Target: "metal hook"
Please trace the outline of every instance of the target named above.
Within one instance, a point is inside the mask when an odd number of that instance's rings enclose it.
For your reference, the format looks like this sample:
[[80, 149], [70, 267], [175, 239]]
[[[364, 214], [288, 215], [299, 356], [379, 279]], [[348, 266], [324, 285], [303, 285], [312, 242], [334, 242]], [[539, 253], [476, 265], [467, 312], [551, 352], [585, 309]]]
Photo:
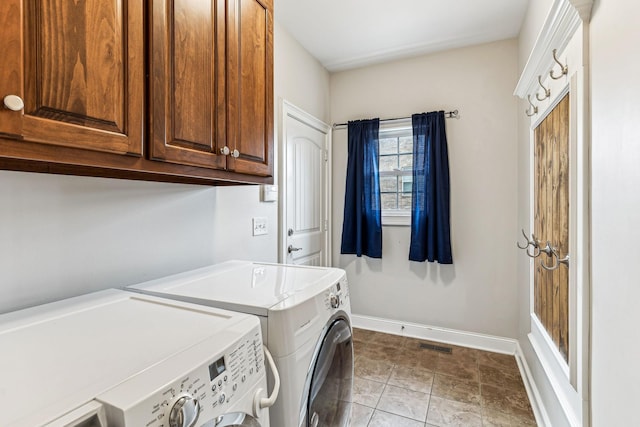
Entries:
[[546, 265], [544, 261], [540, 259], [540, 264], [544, 269], [548, 271], [552, 271], [557, 269], [559, 265], [558, 260], [559, 258], [555, 248], [551, 246], [550, 242], [548, 240], [546, 246], [541, 251], [548, 255], [546, 256], [553, 258], [555, 261], [553, 265], [551, 266]]
[[520, 246], [519, 242], [517, 242], [517, 246], [518, 248], [523, 250], [528, 248], [531, 243], [528, 236], [526, 234], [524, 230], [525, 229], [521, 229], [522, 233], [525, 238], [527, 243], [524, 247]]
[[558, 259], [558, 261], [560, 264], [564, 264], [568, 269], [569, 267], [569, 260], [570, 258], [568, 253], [564, 258]]
[[528, 248], [526, 252], [529, 257], [534, 258], [538, 257], [541, 253], [540, 244], [539, 240], [536, 238], [535, 234], [531, 233], [531, 239], [530, 243], [534, 250], [533, 255]]
[[538, 81], [541, 88], [544, 90], [545, 96], [541, 98], [537, 92], [536, 95], [536, 99], [539, 101], [543, 101], [551, 96], [551, 92], [549, 88], [545, 88], [542, 83], [541, 79], [541, 75], [538, 76]]
[[[529, 95], [528, 94], [527, 98], [530, 105], [530, 108], [526, 110], [525, 109], [525, 114], [529, 117], [531, 117], [537, 114], [538, 112], [538, 107], [534, 105], [531, 101], [531, 96]], [[532, 111], [531, 109], [532, 107]]]
[[[539, 241], [532, 232], [530, 239], [522, 228], [522, 233], [526, 240], [527, 244], [525, 246], [521, 246], [517, 241], [517, 247], [524, 250], [526, 249], [526, 252], [529, 257], [534, 258], [539, 257], [540, 253]], [[530, 250], [530, 247], [533, 247], [533, 254]]]
[[561, 63], [557, 57], [557, 49], [553, 49], [553, 58], [557, 64], [561, 67], [561, 74], [558, 76], [554, 76], [553, 72], [553, 68], [552, 70], [550, 70], [549, 74], [552, 79], [557, 80], [561, 78], [568, 73], [568, 66]]

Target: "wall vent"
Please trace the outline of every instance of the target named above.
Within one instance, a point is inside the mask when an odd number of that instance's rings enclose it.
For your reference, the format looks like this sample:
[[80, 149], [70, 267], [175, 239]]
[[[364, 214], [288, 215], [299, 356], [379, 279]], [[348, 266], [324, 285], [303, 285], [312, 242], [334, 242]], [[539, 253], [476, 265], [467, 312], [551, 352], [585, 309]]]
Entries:
[[441, 352], [441, 353], [452, 354], [452, 347], [441, 346], [428, 343], [420, 343], [420, 348], [422, 349], [426, 349]]

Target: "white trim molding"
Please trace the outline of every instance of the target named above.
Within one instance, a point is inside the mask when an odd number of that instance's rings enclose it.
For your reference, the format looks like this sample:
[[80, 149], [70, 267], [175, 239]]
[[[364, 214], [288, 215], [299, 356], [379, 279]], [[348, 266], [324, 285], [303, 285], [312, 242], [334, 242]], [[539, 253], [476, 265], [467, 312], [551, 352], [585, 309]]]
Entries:
[[354, 327], [392, 334], [462, 346], [488, 351], [506, 354], [515, 355], [517, 346], [517, 340], [508, 338], [433, 326], [374, 317], [354, 314], [352, 314], [351, 320]]
[[555, 0], [549, 12], [528, 59], [515, 90], [514, 95], [524, 99], [538, 90], [538, 76], [546, 77], [555, 63], [552, 54], [554, 48], [559, 53], [565, 50], [570, 40], [582, 22], [588, 22], [590, 15], [593, 0]]

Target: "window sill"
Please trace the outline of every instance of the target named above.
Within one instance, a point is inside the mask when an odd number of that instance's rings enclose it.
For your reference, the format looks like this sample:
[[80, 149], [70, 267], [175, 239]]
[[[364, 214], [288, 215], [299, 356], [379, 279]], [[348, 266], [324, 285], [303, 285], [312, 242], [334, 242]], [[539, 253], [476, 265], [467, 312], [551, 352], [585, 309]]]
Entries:
[[388, 212], [382, 211], [382, 226], [411, 226], [411, 216], [410, 212]]

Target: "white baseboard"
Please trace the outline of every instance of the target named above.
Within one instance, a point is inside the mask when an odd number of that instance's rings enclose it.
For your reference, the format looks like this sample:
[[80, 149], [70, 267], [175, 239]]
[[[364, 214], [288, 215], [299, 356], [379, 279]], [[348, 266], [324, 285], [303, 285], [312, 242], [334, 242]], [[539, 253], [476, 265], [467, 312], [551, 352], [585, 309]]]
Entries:
[[545, 408], [540, 394], [523, 352], [518, 342], [517, 344], [516, 359], [532, 408], [538, 426], [545, 427], [552, 427], [552, 425], [548, 414]]
[[508, 338], [438, 327], [413, 323], [353, 314], [352, 313], [351, 318], [354, 327], [392, 334], [405, 336], [474, 348], [499, 353], [515, 355], [517, 347], [517, 340]]

